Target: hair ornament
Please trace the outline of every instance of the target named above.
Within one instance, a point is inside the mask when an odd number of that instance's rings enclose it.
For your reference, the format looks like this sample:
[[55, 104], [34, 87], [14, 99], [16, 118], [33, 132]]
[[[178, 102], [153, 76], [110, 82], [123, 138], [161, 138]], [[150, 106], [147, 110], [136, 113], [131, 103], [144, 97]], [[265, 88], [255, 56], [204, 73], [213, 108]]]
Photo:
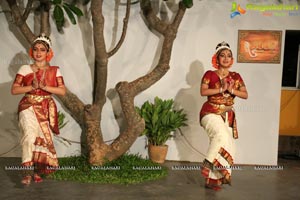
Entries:
[[49, 37], [44, 34], [46, 33], [43, 33], [37, 37], [33, 42], [33, 45], [38, 42], [42, 42], [46, 44], [49, 50], [52, 46], [52, 45], [51, 41]]
[[227, 43], [223, 41], [224, 42], [219, 43], [216, 47], [215, 53], [216, 53], [220, 50], [223, 49], [227, 49], [231, 50], [230, 47], [231, 46]]

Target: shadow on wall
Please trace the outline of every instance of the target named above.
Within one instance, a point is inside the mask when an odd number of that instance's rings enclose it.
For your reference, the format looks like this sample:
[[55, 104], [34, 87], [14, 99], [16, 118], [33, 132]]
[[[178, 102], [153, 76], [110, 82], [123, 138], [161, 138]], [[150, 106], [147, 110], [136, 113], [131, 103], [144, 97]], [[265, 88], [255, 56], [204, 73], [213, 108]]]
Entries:
[[19, 69], [22, 64], [29, 64], [30, 60], [27, 54], [21, 52], [16, 54], [10, 63], [8, 67], [9, 73], [11, 77], [11, 81], [0, 84], [0, 91], [1, 95], [0, 104], [0, 142], [1, 140], [0, 149], [0, 157], [17, 157], [21, 156], [21, 149], [19, 144], [20, 138], [19, 130], [18, 125], [18, 119], [17, 112], [18, 104], [23, 95], [11, 95], [11, 87], [14, 80], [15, 76]]
[[88, 63], [88, 65], [90, 69], [92, 82], [94, 82], [94, 64], [95, 56], [93, 38], [93, 28], [90, 22], [91, 20], [91, 16], [87, 7], [88, 6], [82, 6], [80, 7], [84, 14], [82, 17], [78, 18], [78, 25], [81, 32], [83, 48], [86, 59]]
[[[8, 27], [11, 33], [15, 36], [16, 40], [16, 42], [19, 42], [25, 49], [29, 49], [30, 44], [27, 41], [19, 30], [16, 24], [12, 18], [11, 12], [6, 12], [10, 9], [6, 1], [0, 1], [0, 9], [4, 11], [3, 12], [7, 21], [9, 26]], [[24, 6], [24, 1], [18, 1], [19, 6], [24, 8], [25, 4]], [[40, 23], [34, 23], [35, 28], [38, 29], [40, 28], [36, 27], [40, 25]], [[2, 27], [3, 29], [5, 28], [6, 30], [6, 27]], [[21, 5], [22, 3], [23, 5]]]
[[201, 147], [200, 141], [203, 141], [202, 137], [207, 140], [206, 135], [199, 133], [204, 130], [200, 127], [199, 120], [199, 112], [203, 103], [206, 101], [206, 98], [200, 96], [200, 89], [201, 79], [204, 73], [204, 69], [203, 64], [197, 60], [191, 63], [189, 72], [186, 76], [186, 81], [190, 88], [184, 88], [180, 90], [177, 94], [175, 98], [175, 103], [179, 108], [183, 108], [187, 114], [188, 122], [187, 121], [188, 126], [181, 128], [183, 135], [176, 133], [176, 138], [175, 136], [174, 141], [178, 154], [177, 156], [179, 160], [200, 161], [204, 156], [206, 150]]
[[[112, 88], [108, 90], [107, 95], [111, 103], [115, 119], [118, 125], [120, 134], [124, 132], [126, 130], [127, 126], [127, 122], [125, 121], [123, 112], [120, 101], [119, 96], [115, 88]], [[148, 156], [148, 152], [146, 148], [147, 143], [147, 139], [146, 136], [139, 136], [129, 149], [127, 152], [127, 153], [132, 154], [137, 154], [142, 157], [145, 158]]]
[[127, 126], [126, 121], [125, 122], [124, 117], [120, 101], [119, 96], [115, 88], [110, 88], [107, 93], [107, 97], [110, 99], [114, 115], [115, 118], [118, 124], [120, 132], [121, 133], [125, 131]]

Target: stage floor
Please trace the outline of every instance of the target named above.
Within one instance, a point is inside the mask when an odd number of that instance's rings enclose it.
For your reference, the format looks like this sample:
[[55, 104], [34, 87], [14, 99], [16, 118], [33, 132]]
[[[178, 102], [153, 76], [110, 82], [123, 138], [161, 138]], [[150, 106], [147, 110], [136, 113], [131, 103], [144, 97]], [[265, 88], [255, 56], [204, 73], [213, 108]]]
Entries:
[[283, 200], [300, 199], [300, 160], [285, 159], [279, 158], [278, 167], [269, 168], [265, 168], [261, 166], [239, 166], [233, 171], [232, 180], [232, 186], [225, 185], [222, 190], [217, 192], [210, 190], [204, 188], [204, 180], [201, 176], [198, 167], [201, 163], [179, 162], [172, 162], [168, 161], [164, 165], [170, 168], [169, 175], [165, 178], [157, 181], [147, 182], [142, 184], [123, 186], [125, 185], [93, 184], [87, 184], [65, 181], [58, 181], [46, 179], [41, 183], [32, 183], [28, 188], [20, 184], [21, 176], [18, 172], [4, 169], [7, 166], [18, 165], [21, 158], [8, 158], [2, 157], [0, 160], [0, 200], [12, 199], [16, 200], [37, 199], [64, 199], [75, 200], [79, 199], [106, 200], [166, 200], [200, 200], [198, 199], [213, 200], [217, 199], [224, 200], [231, 199], [244, 200], [264, 200], [268, 199], [275, 200]]

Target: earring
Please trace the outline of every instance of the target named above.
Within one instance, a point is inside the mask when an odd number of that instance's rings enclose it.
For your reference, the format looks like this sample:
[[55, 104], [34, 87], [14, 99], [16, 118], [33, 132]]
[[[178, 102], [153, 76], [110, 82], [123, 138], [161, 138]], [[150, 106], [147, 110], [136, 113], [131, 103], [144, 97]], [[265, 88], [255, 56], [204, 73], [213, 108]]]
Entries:
[[46, 56], [46, 61], [49, 62], [50, 62], [50, 61], [52, 58], [54, 54], [53, 53], [52, 49], [50, 49]]

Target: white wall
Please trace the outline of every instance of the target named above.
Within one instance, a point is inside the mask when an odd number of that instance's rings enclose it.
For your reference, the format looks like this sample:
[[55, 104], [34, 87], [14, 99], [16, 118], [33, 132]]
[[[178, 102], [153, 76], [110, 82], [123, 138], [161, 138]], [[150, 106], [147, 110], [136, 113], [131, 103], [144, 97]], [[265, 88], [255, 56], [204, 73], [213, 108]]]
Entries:
[[[242, 29], [255, 30], [282, 30], [284, 46], [284, 30], [289, 29], [300, 29], [300, 14], [296, 16], [267, 17], [256, 11], [248, 11], [243, 15], [230, 19], [231, 1], [211, 1], [207, 0], [199, 1], [194, 0], [194, 8], [187, 10], [179, 29], [172, 53], [171, 68], [165, 76], [156, 84], [136, 97], [136, 105], [140, 105], [147, 100], [152, 100], [156, 95], [165, 98], [174, 98], [177, 105], [183, 108], [187, 111], [189, 119], [189, 126], [183, 129], [185, 137], [179, 136], [168, 142], [170, 145], [167, 159], [174, 160], [203, 161], [208, 145], [208, 138], [198, 122], [198, 113], [205, 99], [199, 95], [199, 88], [202, 75], [207, 70], [212, 69], [210, 62], [216, 44], [222, 41], [227, 41], [232, 47], [234, 55], [236, 58], [238, 30]], [[248, 89], [249, 97], [248, 101], [236, 99], [237, 120], [240, 138], [236, 140], [237, 148], [236, 163], [245, 164], [266, 164], [273, 165], [277, 163], [277, 158], [281, 81], [283, 52], [280, 64], [242, 63], [235, 63], [232, 70], [237, 71], [242, 75]], [[109, 140], [118, 136], [120, 127], [117, 125], [123, 121], [114, 115], [112, 105], [119, 105], [112, 90], [119, 81], [124, 80], [130, 81], [146, 73], [156, 65], [159, 53], [160, 38], [148, 30], [140, 16], [139, 5], [133, 5], [131, 12], [127, 35], [123, 45], [116, 55], [109, 60], [107, 92], [108, 98], [103, 111], [103, 119], [102, 124], [105, 140]], [[0, 91], [1, 95], [0, 104], [0, 156], [20, 156], [20, 146], [16, 146], [20, 137], [17, 126], [16, 113], [17, 104], [21, 96], [11, 96], [10, 87], [16, 72], [21, 63], [19, 58], [24, 58], [24, 63], [28, 62], [26, 41], [19, 35], [15, 36], [9, 29], [16, 32], [12, 24], [8, 24], [4, 14], [0, 12], [0, 41], [1, 45], [0, 54]], [[93, 51], [91, 29], [91, 24], [84, 23], [90, 18], [81, 19], [78, 26], [69, 25], [62, 35], [58, 33], [52, 23], [52, 36], [55, 56], [52, 61], [52, 65], [59, 65], [64, 76], [67, 87], [86, 103], [91, 103], [92, 82], [91, 67], [93, 63]], [[113, 42], [114, 22], [113, 1], [105, 1], [104, 6], [106, 25], [105, 33], [108, 49]], [[76, 141], [80, 141], [81, 130], [74, 120], [67, 114], [68, 125], [61, 130], [61, 136]], [[56, 140], [55, 144], [59, 156], [78, 155], [80, 151], [79, 144], [65, 145]], [[139, 153], [146, 157], [145, 138], [140, 137], [129, 151], [133, 153]], [[116, 39], [119, 39], [125, 7], [120, 7]], [[171, 16], [171, 10], [177, 7], [163, 3], [156, 5], [164, 8], [168, 5], [169, 19]], [[248, 1], [239, 0], [240, 5], [245, 8]], [[120, 116], [120, 110], [116, 109], [116, 115]], [[2, 9], [5, 9], [5, 5], [2, 1]]]

